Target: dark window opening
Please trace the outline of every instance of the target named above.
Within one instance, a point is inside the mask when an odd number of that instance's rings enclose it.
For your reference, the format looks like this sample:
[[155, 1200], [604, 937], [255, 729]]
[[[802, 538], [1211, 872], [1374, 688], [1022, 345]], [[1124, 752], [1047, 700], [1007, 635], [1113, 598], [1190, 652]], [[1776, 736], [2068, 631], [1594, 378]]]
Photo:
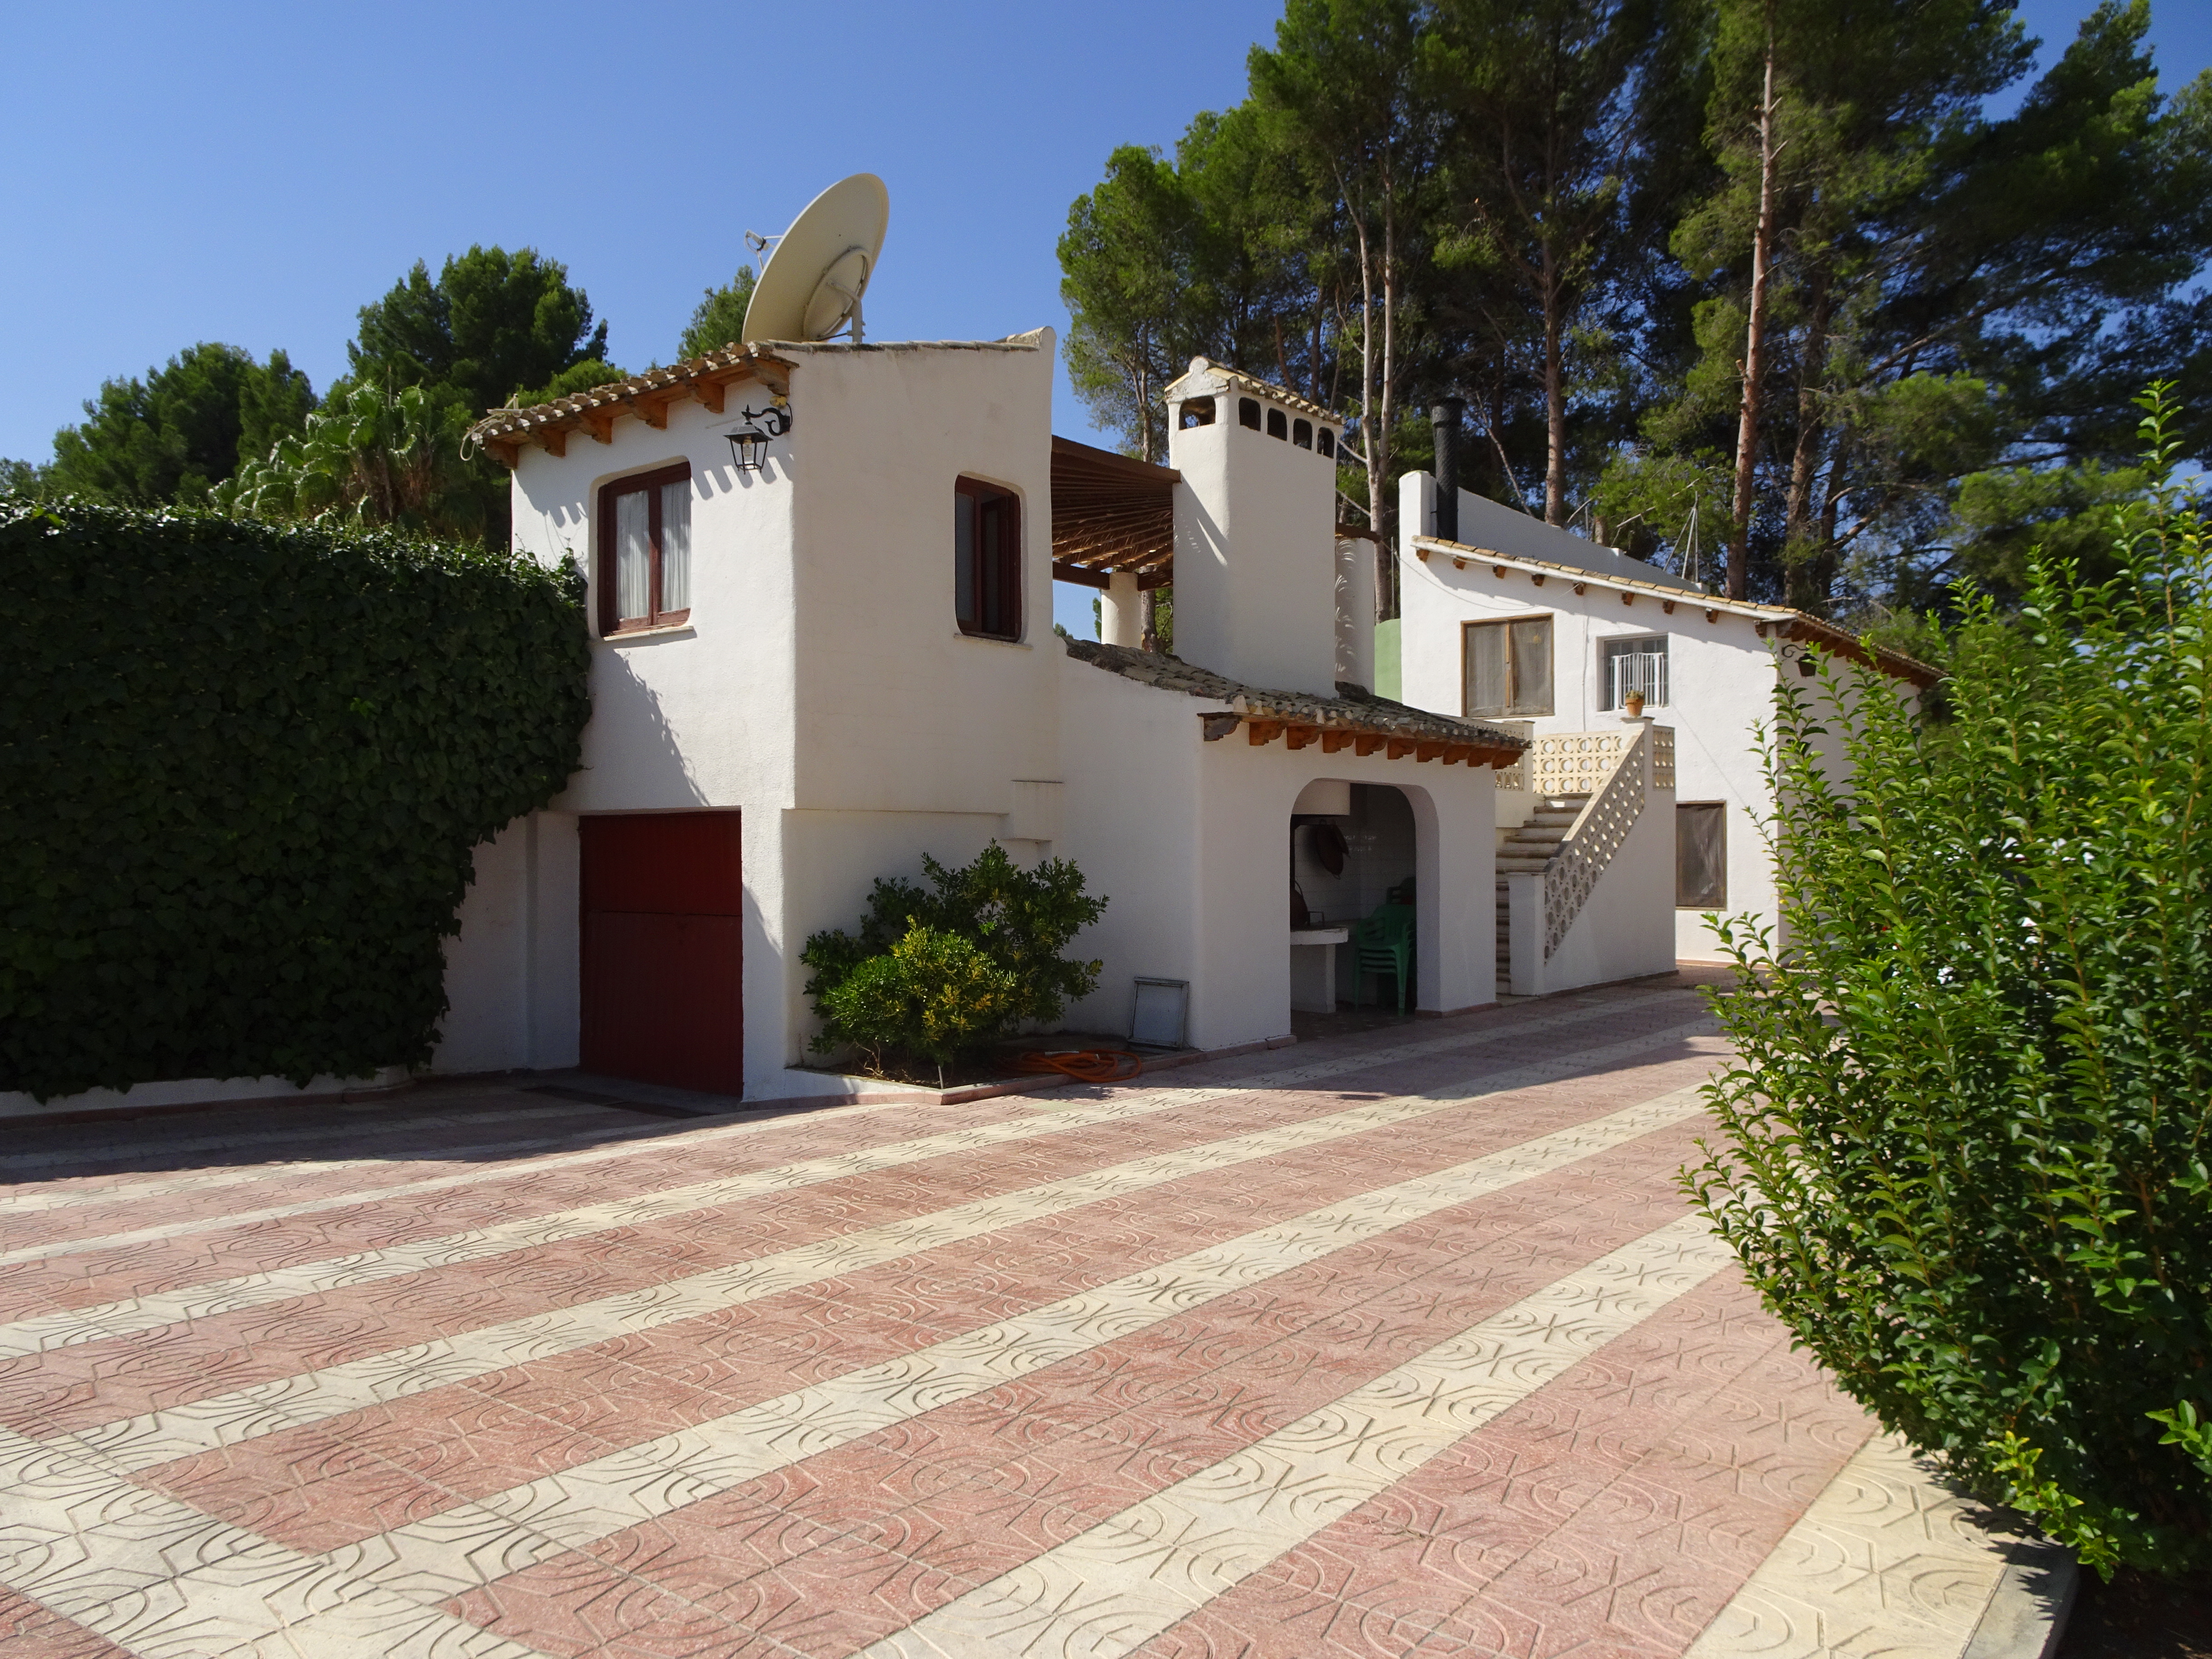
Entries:
[[679, 624], [688, 620], [690, 607], [691, 473], [687, 462], [618, 480], [602, 487], [598, 568], [598, 615], [602, 636]]
[[1724, 910], [1727, 906], [1725, 808], [1722, 803], [1677, 805], [1677, 908], [1703, 911]]
[[1312, 448], [1313, 429], [1310, 421], [1302, 418], [1293, 422], [1291, 441], [1295, 446], [1304, 448]]
[[1469, 716], [1536, 716], [1553, 714], [1552, 618], [1544, 617], [1465, 624], [1463, 635], [1463, 713]]
[[1241, 426], [1256, 431], [1261, 428], [1261, 407], [1257, 400], [1250, 398], [1240, 398], [1238, 404], [1238, 420]]
[[956, 620], [963, 634], [1018, 641], [1021, 633], [1021, 545], [1019, 500], [1012, 493], [964, 477], [957, 482], [955, 542]]
[[1317, 434], [1317, 450], [1322, 457], [1334, 458], [1336, 453], [1336, 445], [1334, 436], [1331, 430], [1324, 427], [1320, 429]]
[[1284, 412], [1280, 409], [1270, 408], [1267, 415], [1267, 430], [1269, 436], [1280, 440], [1288, 438], [1287, 421]]
[[1186, 429], [1213, 424], [1216, 417], [1214, 400], [1209, 397], [1188, 398], [1179, 407], [1179, 426]]

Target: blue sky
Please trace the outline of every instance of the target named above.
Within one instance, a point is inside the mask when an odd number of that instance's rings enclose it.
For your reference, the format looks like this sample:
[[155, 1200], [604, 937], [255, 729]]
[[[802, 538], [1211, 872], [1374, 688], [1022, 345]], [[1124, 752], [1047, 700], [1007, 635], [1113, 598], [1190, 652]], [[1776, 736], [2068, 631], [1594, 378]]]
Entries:
[[[1170, 145], [1194, 112], [1240, 98], [1247, 48], [1271, 35], [1280, 0], [1121, 0], [1114, 6], [817, 4], [434, 6], [402, 3], [376, 6], [17, 4], [6, 24], [9, 95], [0, 102], [0, 168], [10, 228], [0, 242], [0, 455], [39, 460], [104, 378], [137, 374], [198, 339], [287, 350], [319, 388], [343, 370], [356, 313], [422, 258], [432, 264], [474, 241], [533, 246], [564, 262], [610, 325], [610, 352], [626, 367], [667, 359], [700, 292], [744, 261], [744, 229], [775, 233], [827, 182], [866, 169], [888, 180], [893, 216], [868, 319], [878, 337], [991, 337], [1065, 319], [1053, 250], [1072, 199], [1097, 183], [1106, 153], [1122, 142]], [[2212, 0], [2165, 0], [2154, 29], [2169, 91], [2212, 61]], [[2050, 57], [2071, 37], [2087, 0], [2033, 0], [2021, 9]], [[1063, 620], [1089, 633], [1089, 593], [1062, 592]], [[1055, 426], [1089, 435], [1063, 376]]]

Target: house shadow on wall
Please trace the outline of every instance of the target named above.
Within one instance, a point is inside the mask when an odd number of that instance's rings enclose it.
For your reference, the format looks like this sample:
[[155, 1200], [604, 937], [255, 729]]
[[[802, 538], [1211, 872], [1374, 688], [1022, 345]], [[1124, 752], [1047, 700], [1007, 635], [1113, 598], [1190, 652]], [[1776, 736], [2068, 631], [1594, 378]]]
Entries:
[[680, 642], [689, 635], [680, 633], [597, 652], [592, 679], [592, 729], [621, 734], [619, 751], [596, 755], [587, 744], [582, 766], [568, 791], [588, 800], [604, 791], [629, 805], [647, 805], [650, 810], [680, 810], [708, 805], [708, 797], [681, 747], [659, 690], [641, 676], [632, 657]]

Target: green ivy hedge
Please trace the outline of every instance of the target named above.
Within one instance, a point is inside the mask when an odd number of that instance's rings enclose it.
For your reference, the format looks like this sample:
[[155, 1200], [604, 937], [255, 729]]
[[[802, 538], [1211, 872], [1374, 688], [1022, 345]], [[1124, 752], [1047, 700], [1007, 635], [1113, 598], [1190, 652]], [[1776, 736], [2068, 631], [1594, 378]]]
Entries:
[[186, 514], [0, 501], [0, 1089], [53, 1095], [185, 1077], [360, 1075], [383, 1065], [427, 1061], [444, 1011], [441, 950], [471, 874], [471, 848], [556, 793], [576, 767], [589, 699], [581, 576], [499, 552], [384, 533], [247, 523]]

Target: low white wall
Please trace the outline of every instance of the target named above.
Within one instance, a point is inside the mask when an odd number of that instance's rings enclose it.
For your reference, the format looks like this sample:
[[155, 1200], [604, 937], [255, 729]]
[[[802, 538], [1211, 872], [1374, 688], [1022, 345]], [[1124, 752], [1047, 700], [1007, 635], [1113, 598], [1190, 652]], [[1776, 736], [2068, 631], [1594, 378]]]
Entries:
[[446, 943], [446, 988], [448, 1003], [431, 1070], [441, 1073], [562, 1068], [577, 1065], [580, 1028], [579, 822], [574, 814], [544, 811], [515, 820], [475, 853], [475, 878], [460, 907], [461, 932]]

